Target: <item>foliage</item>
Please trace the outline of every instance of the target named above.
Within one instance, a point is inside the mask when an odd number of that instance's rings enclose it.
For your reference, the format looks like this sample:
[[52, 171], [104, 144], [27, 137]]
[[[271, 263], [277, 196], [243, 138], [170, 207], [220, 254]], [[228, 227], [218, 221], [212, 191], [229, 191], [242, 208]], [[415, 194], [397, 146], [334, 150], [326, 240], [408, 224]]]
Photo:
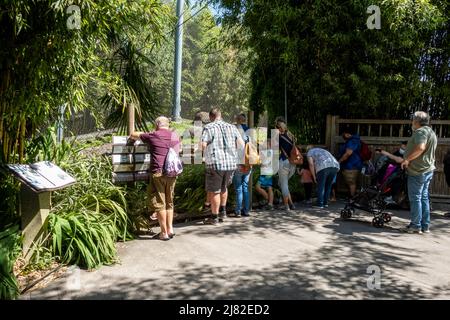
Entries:
[[381, 10], [381, 30], [369, 30], [365, 23], [369, 16], [365, 11], [374, 2], [367, 0], [339, 1], [335, 0], [306, 1], [286, 0], [217, 0], [223, 7], [222, 25], [239, 30], [236, 42], [240, 44], [240, 48], [253, 50], [250, 108], [260, 114], [267, 109], [270, 119], [284, 114], [284, 85], [287, 89], [287, 111], [289, 124], [300, 136], [300, 143], [322, 143], [325, 131], [325, 114], [331, 114], [352, 118], [406, 118], [413, 110], [422, 109], [430, 112], [432, 117], [446, 118], [450, 116], [449, 66], [450, 62], [448, 1], [385, 0], [378, 3]]
[[153, 43], [160, 38], [162, 27], [168, 8], [158, 0], [108, 0], [104, 1], [80, 0], [75, 2], [81, 9], [81, 28], [72, 30], [67, 27], [67, 22], [70, 17], [65, 11], [75, 1], [69, 0], [21, 0], [2, 2], [0, 6], [0, 42], [2, 46], [0, 50], [0, 125], [1, 163], [23, 162], [25, 141], [34, 136], [40, 127], [44, 127], [55, 120], [60, 105], [68, 102], [67, 115], [77, 112], [87, 106], [86, 93], [88, 87], [95, 85], [100, 91], [108, 93], [114, 100], [123, 104], [133, 103], [139, 106], [136, 95], [119, 74], [112, 72], [108, 67], [108, 59], [114, 43], [112, 35], [119, 30], [122, 37], [133, 41], [139, 26], [146, 25], [150, 33], [146, 40]]
[[19, 290], [17, 280], [13, 272], [14, 263], [20, 252], [21, 248], [20, 244], [21, 238], [19, 235], [19, 229], [18, 225], [10, 225], [5, 226], [4, 230], [0, 231], [0, 300], [15, 299], [19, 294]]
[[103, 264], [110, 264], [116, 261], [116, 254], [115, 241], [132, 239], [130, 231], [131, 222], [127, 214], [127, 205], [124, 192], [121, 188], [112, 184], [110, 175], [111, 165], [107, 158], [99, 157], [85, 157], [79, 156], [75, 159], [71, 158], [61, 166], [78, 181], [75, 185], [55, 192], [52, 200], [55, 204], [48, 219], [46, 230], [50, 236], [50, 247], [54, 255], [59, 257], [62, 263], [75, 264], [90, 269], [95, 268]]
[[60, 164], [71, 157], [78, 153], [80, 149], [75, 146], [75, 139], [71, 143], [64, 139], [59, 144], [57, 141], [56, 127], [50, 126], [42, 130], [38, 130], [37, 137], [26, 143], [26, 154], [27, 162], [33, 162], [46, 160], [55, 162], [56, 164]]
[[178, 177], [175, 187], [175, 196], [174, 200], [175, 206], [175, 210], [192, 214], [196, 214], [200, 213], [206, 200], [205, 185], [205, 169], [203, 165], [197, 165], [185, 165], [183, 171], [182, 175]]
[[54, 206], [52, 210], [56, 213], [89, 212], [94, 215], [101, 215], [106, 217], [109, 222], [113, 225], [114, 232], [112, 234], [113, 239], [125, 240], [131, 238], [128, 228], [130, 221], [127, 215], [127, 205], [124, 192], [122, 188], [113, 184], [111, 180], [111, 176], [112, 168], [109, 159], [103, 156], [87, 157], [89, 156], [78, 156], [77, 158], [73, 158], [62, 167], [77, 180], [76, 184], [64, 189], [54, 192], [53, 197]]
[[115, 262], [116, 251], [114, 237], [117, 232], [108, 217], [89, 210], [82, 210], [78, 211], [67, 211], [49, 215], [48, 229], [52, 236], [52, 247], [54, 254], [60, 257], [62, 262], [70, 264], [74, 264], [91, 269], [95, 268], [103, 264], [110, 264]]
[[125, 196], [127, 203], [127, 213], [130, 219], [131, 223], [130, 228], [132, 232], [137, 232], [143, 229], [150, 229], [150, 218], [149, 220], [150, 213], [148, 209], [147, 189], [148, 183], [144, 182], [139, 182], [130, 187], [126, 186], [124, 188]]
[[[183, 118], [192, 119], [197, 111], [209, 111], [213, 105], [222, 107], [224, 117], [230, 120], [238, 112], [247, 109], [249, 93], [249, 71], [245, 68], [244, 63], [248, 58], [245, 51], [237, 51], [226, 38], [226, 33], [222, 31], [222, 26], [217, 24], [209, 8], [203, 5], [193, 6], [185, 10], [184, 21], [182, 80], [181, 103], [181, 114]], [[148, 67], [152, 76], [154, 87], [158, 97], [159, 105], [163, 106], [161, 113], [171, 114], [173, 90], [174, 33], [175, 23], [167, 25], [167, 35], [166, 40], [146, 53], [154, 65]]]

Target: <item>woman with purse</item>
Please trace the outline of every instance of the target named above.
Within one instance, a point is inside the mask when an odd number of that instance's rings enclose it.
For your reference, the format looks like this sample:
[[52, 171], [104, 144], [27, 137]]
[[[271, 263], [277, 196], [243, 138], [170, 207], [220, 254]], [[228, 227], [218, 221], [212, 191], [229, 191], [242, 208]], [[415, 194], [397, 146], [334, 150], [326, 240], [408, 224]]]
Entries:
[[294, 174], [296, 170], [296, 164], [303, 164], [303, 159], [295, 144], [295, 137], [289, 132], [285, 121], [277, 118], [275, 127], [279, 132], [279, 145], [280, 151], [278, 176], [279, 174], [279, 185], [281, 189], [283, 200], [283, 209], [287, 211], [296, 210], [292, 200], [288, 184], [289, 180]]

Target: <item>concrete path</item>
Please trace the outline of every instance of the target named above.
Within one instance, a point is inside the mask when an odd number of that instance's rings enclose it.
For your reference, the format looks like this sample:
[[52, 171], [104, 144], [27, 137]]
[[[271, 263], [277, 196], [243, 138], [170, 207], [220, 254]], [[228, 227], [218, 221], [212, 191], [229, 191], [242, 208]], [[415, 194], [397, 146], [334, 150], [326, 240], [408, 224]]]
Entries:
[[[204, 225], [200, 222], [177, 225], [175, 238], [167, 242], [152, 240], [150, 236], [145, 236], [133, 241], [117, 244], [121, 263], [94, 271], [74, 272], [53, 282], [46, 288], [25, 294], [21, 299], [362, 299], [423, 299], [450, 298], [450, 220], [437, 213], [432, 215], [432, 234], [414, 235], [400, 233], [396, 228], [404, 226], [408, 221], [408, 211], [395, 212], [391, 225], [380, 230], [371, 226], [371, 215], [363, 213], [352, 221], [342, 221], [339, 217], [340, 205], [336, 204], [327, 210], [319, 210], [303, 207], [289, 214], [282, 212], [256, 212], [251, 218], [230, 218], [224, 223], [216, 226]], [[371, 265], [381, 269], [379, 289], [369, 289], [367, 283], [376, 284], [368, 270]]]

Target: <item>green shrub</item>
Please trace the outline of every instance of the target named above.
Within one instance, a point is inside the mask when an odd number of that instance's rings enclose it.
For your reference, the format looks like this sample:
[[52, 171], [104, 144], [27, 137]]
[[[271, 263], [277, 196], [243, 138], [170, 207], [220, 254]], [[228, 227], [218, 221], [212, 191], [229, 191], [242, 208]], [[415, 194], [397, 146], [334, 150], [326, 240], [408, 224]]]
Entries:
[[150, 221], [149, 217], [150, 213], [148, 209], [147, 182], [137, 182], [134, 186], [130, 187], [124, 187], [125, 192], [125, 196], [128, 208], [127, 213], [131, 221], [131, 226], [130, 228], [132, 232], [136, 232], [142, 229], [150, 229]]
[[52, 246], [54, 254], [58, 255], [63, 263], [74, 264], [91, 269], [95, 268], [103, 264], [113, 264], [116, 260], [115, 236], [116, 232], [114, 225], [108, 218], [108, 216], [102, 216], [95, 212], [86, 210], [49, 215], [48, 225], [48, 229], [52, 236]]
[[13, 272], [14, 264], [21, 251], [21, 239], [18, 225], [8, 225], [0, 233], [0, 300], [8, 300], [17, 298], [19, 294], [19, 289], [16, 277]]
[[205, 185], [205, 169], [204, 165], [197, 165], [185, 165], [182, 173], [177, 180], [175, 188], [174, 204], [177, 211], [192, 214], [197, 214], [201, 211], [206, 198]]
[[61, 190], [54, 193], [53, 198], [54, 206], [53, 210], [56, 214], [61, 213], [89, 211], [95, 214], [100, 214], [107, 217], [114, 227], [114, 231], [113, 238], [119, 240], [125, 240], [133, 238], [130, 232], [131, 223], [127, 213], [127, 202], [125, 198], [125, 193], [123, 188], [112, 183], [111, 178], [112, 167], [109, 159], [103, 156], [80, 156], [76, 159], [73, 159], [69, 162], [63, 165], [63, 168], [77, 180], [77, 183], [67, 188]]
[[111, 164], [108, 158], [101, 156], [80, 156], [76, 159], [71, 159], [61, 166], [77, 180], [76, 184], [54, 193], [53, 198], [55, 205], [48, 219], [47, 230], [51, 236], [51, 248], [53, 253], [61, 258], [62, 263], [75, 264], [89, 269], [98, 267], [103, 264], [110, 264], [115, 262], [116, 256], [115, 242], [119, 240], [127, 240], [133, 238], [130, 230], [132, 225], [127, 213], [127, 203], [125, 197], [125, 189], [111, 183]]

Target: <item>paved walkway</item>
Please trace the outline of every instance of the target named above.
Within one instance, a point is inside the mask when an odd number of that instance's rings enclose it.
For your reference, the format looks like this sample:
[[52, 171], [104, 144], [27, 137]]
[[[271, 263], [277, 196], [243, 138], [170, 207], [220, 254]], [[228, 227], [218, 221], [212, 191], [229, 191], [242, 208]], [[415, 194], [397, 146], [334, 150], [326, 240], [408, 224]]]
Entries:
[[[395, 212], [391, 225], [380, 230], [371, 226], [369, 214], [363, 213], [353, 221], [342, 221], [339, 217], [340, 205], [336, 204], [327, 210], [300, 208], [289, 214], [281, 212], [257, 212], [250, 218], [230, 218], [224, 223], [216, 226], [204, 225], [198, 222], [177, 225], [175, 239], [166, 242], [151, 240], [151, 236], [145, 236], [133, 241], [117, 244], [121, 263], [94, 271], [80, 271], [78, 281], [74, 275], [56, 280], [46, 288], [25, 294], [21, 299], [358, 299], [362, 298], [411, 299], [450, 298], [450, 220], [435, 212], [432, 218], [432, 233], [424, 235], [401, 234], [397, 229], [407, 224], [408, 212]], [[367, 270], [372, 264], [381, 268], [381, 289], [368, 290], [367, 283], [369, 276]]]

